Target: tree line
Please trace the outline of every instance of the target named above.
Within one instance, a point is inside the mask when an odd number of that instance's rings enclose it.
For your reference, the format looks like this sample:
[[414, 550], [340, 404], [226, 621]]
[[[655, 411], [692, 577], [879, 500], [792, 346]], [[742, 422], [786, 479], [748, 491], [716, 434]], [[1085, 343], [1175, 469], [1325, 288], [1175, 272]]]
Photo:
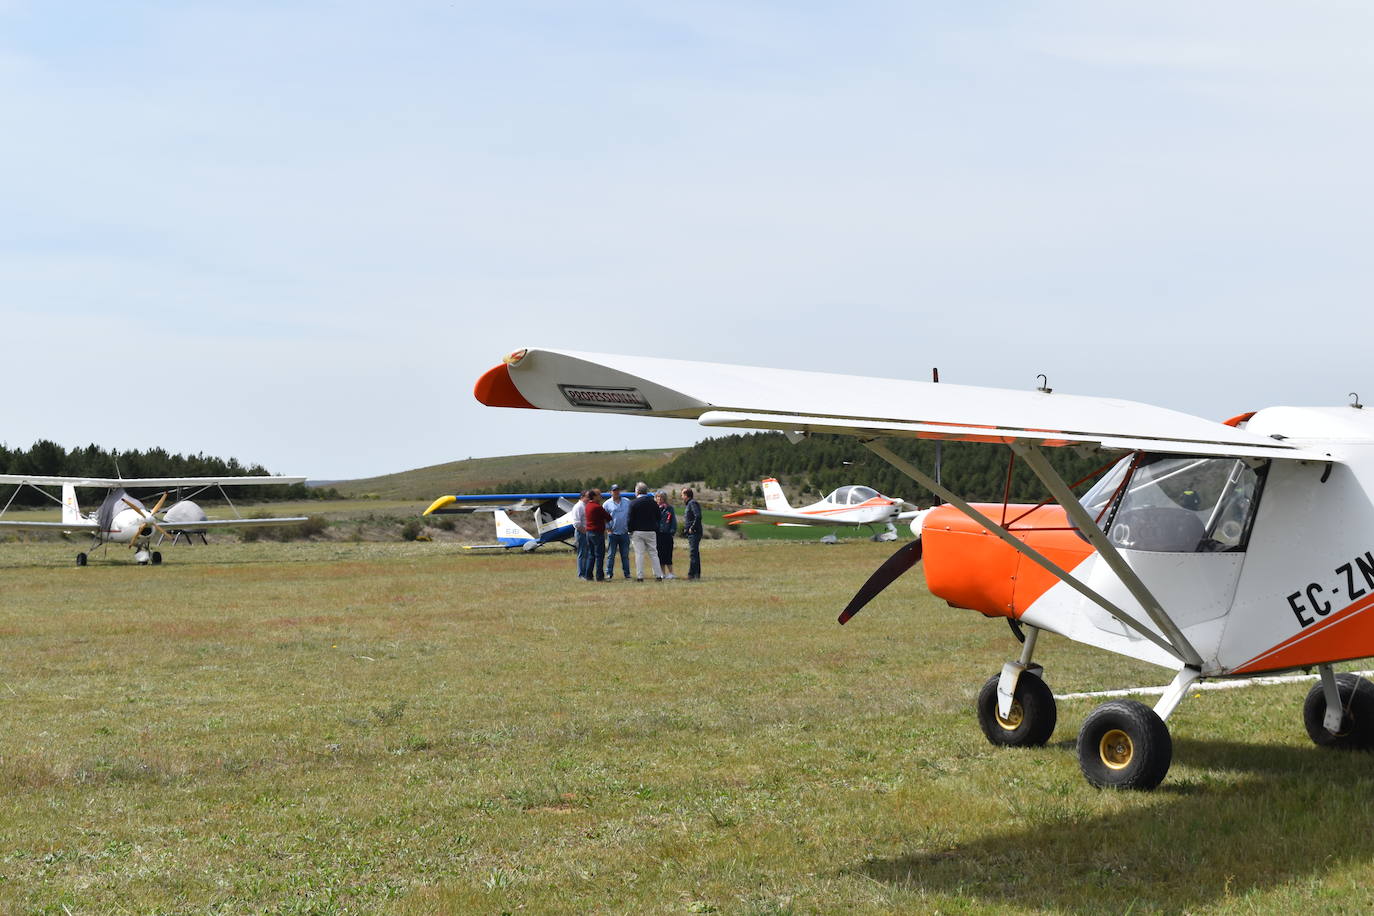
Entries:
[[[0, 443], [0, 474], [37, 476], [112, 477], [179, 477], [266, 476], [271, 473], [260, 465], [244, 465], [235, 458], [224, 459], [199, 453], [188, 455], [168, 452], [161, 448], [114, 452], [94, 444], [67, 449], [54, 441], [43, 439], [26, 448], [12, 448]], [[241, 487], [234, 488], [231, 498], [248, 502], [296, 500], [337, 497], [337, 492], [331, 488], [309, 488], [302, 484]], [[46, 506], [52, 502], [29, 487], [23, 487], [15, 494], [11, 506]], [[212, 504], [219, 495], [218, 490], [208, 490], [196, 500]], [[0, 487], [4, 502], [10, 502], [11, 486]]]
[[[845, 484], [865, 484], [887, 495], [923, 503], [935, 500], [932, 494], [869, 451], [850, 436], [814, 435], [794, 445], [776, 431], [731, 435], [703, 440], [652, 473], [659, 482], [702, 482], [708, 488], [729, 491], [731, 502], [742, 504], [760, 499], [759, 480], [776, 476], [788, 490], [815, 500]], [[1008, 486], [1007, 477], [1011, 450], [1004, 446], [980, 443], [946, 442], [942, 446], [941, 483], [969, 500], [1000, 502]], [[1044, 451], [1057, 472], [1070, 484], [1105, 468], [1110, 460], [1099, 455], [1081, 456], [1073, 448], [1051, 448]], [[604, 489], [608, 481], [598, 478], [591, 480], [574, 479], [524, 480], [507, 482], [484, 492], [577, 492], [593, 486]], [[894, 452], [934, 477], [936, 447], [934, 441], [894, 438], [885, 441]], [[1023, 461], [1011, 462], [1010, 499], [1016, 502], [1038, 502], [1049, 494]]]

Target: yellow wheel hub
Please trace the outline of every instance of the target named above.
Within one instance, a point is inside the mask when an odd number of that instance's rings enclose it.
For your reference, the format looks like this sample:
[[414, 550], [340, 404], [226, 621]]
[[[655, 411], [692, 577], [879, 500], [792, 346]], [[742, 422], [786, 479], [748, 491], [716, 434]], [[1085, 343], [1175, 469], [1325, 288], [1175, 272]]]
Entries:
[[1119, 729], [1113, 729], [1106, 732], [1099, 741], [1099, 752], [1102, 762], [1108, 767], [1115, 770], [1123, 769], [1130, 764], [1134, 753], [1133, 742], [1127, 733]]
[[998, 712], [995, 713], [996, 719], [1000, 726], [1007, 731], [1013, 731], [1020, 727], [1024, 718], [1024, 712], [1022, 706], [1019, 701], [1013, 701], [1008, 714], [1005, 718]]

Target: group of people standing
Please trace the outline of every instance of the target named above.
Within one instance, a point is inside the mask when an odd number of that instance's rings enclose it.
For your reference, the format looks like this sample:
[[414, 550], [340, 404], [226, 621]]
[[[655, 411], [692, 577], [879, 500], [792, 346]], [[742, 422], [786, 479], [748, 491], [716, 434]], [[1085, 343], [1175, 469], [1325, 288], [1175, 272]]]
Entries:
[[[624, 496], [618, 484], [610, 486], [610, 496], [604, 499], [598, 489], [583, 491], [573, 513], [579, 579], [587, 581], [606, 581], [614, 578], [615, 560], [618, 552], [624, 579], [630, 579], [629, 549], [633, 546], [636, 581], [644, 581], [644, 560], [647, 555], [654, 580], [677, 579], [673, 571], [673, 539], [678, 531], [678, 519], [665, 490], [651, 495], [645, 482], [638, 482], [633, 499]], [[689, 563], [687, 580], [700, 579], [699, 545], [703, 533], [701, 510], [690, 487], [682, 490], [684, 503], [682, 531], [688, 541]]]

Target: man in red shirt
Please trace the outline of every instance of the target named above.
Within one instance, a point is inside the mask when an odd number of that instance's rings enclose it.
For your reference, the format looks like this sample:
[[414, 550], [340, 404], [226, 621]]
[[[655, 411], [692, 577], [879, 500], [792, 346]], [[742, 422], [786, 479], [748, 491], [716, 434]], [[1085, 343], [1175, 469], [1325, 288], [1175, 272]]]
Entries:
[[601, 503], [601, 494], [599, 490], [593, 489], [586, 504], [585, 523], [587, 546], [596, 581], [604, 581], [604, 562], [606, 546], [606, 528], [610, 520], [610, 516]]

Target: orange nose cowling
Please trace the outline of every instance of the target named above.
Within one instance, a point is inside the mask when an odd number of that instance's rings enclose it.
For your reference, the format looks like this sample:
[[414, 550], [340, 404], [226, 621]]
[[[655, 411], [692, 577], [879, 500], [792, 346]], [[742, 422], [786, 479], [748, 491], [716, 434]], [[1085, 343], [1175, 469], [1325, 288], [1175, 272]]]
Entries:
[[[952, 506], [945, 505], [934, 510], [925, 518], [922, 530], [922, 560], [930, 592], [953, 606], [975, 610], [989, 616], [1017, 617], [1058, 580]], [[1069, 529], [1064, 511], [1056, 505], [1033, 509], [1028, 505], [1007, 505], [1004, 517], [1002, 504], [974, 504], [979, 511], [995, 521], [1020, 518], [1010, 529], [1015, 536], [1069, 571], [1094, 551], [1085, 541]]]

